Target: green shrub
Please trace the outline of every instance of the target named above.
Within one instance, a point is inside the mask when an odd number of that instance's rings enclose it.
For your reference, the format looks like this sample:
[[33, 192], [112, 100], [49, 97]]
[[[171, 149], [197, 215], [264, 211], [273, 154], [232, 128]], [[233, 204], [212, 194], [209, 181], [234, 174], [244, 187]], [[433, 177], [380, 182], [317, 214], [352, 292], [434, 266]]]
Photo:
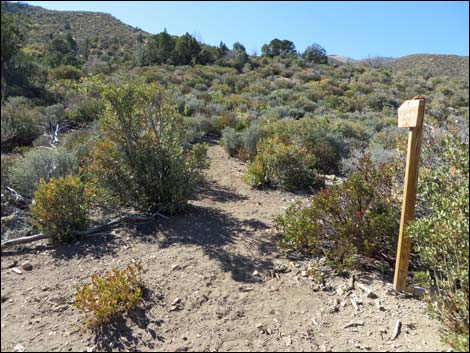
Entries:
[[314, 196], [309, 206], [304, 208], [297, 204], [292, 205], [285, 214], [277, 217], [274, 222], [282, 235], [281, 247], [313, 255], [326, 256], [329, 261], [338, 267], [352, 267], [358, 264], [359, 256], [364, 256], [389, 259], [396, 250], [396, 241], [399, 223], [399, 206], [392, 193], [392, 171], [384, 165], [375, 169], [369, 159], [365, 157], [360, 162], [355, 173], [341, 184], [332, 186], [321, 191]]
[[1, 106], [1, 147], [2, 151], [9, 151], [18, 146], [24, 146], [29, 145], [39, 136], [41, 131], [40, 126], [42, 116], [38, 108], [31, 106], [25, 98], [21, 97], [11, 97], [6, 104]]
[[468, 142], [462, 143], [449, 134], [443, 138], [431, 142], [431, 150], [424, 148], [424, 164], [420, 171], [418, 202], [418, 219], [411, 224], [406, 230], [413, 239], [413, 243], [429, 275], [429, 279], [433, 279], [433, 286], [434, 294], [430, 297], [436, 304], [431, 307], [434, 314], [444, 322], [446, 328], [444, 337], [445, 341], [458, 351], [468, 351], [469, 339], [469, 199], [469, 173]]
[[221, 143], [227, 153], [232, 157], [236, 155], [239, 151], [242, 146], [242, 134], [234, 129], [233, 127], [229, 127], [227, 126], [222, 130], [222, 134]]
[[54, 104], [43, 109], [43, 119], [42, 117], [43, 124], [46, 128], [50, 128], [51, 127], [55, 128], [57, 124], [62, 123], [65, 119], [65, 115], [64, 106], [61, 104]]
[[50, 81], [51, 80], [57, 80], [64, 79], [75, 80], [79, 80], [82, 74], [81, 70], [73, 66], [69, 65], [64, 65], [66, 66], [60, 66], [53, 68], [50, 69], [48, 73]]
[[338, 173], [341, 155], [345, 154], [344, 147], [346, 143], [343, 137], [328, 132], [329, 125], [326, 119], [321, 119], [303, 118], [298, 120], [283, 120], [267, 124], [265, 128], [268, 136], [277, 136], [284, 142], [290, 144], [297, 144], [303, 147], [311, 155], [315, 157], [315, 169], [327, 174]]
[[185, 123], [186, 133], [185, 140], [189, 143], [193, 143], [202, 140], [212, 129], [210, 120], [206, 117], [201, 115], [196, 115], [190, 118], [185, 118]]
[[47, 183], [52, 177], [56, 178], [78, 173], [78, 161], [75, 154], [62, 148], [48, 148], [40, 147], [31, 150], [26, 153], [23, 158], [17, 160], [9, 171], [9, 178], [12, 185], [18, 192], [27, 197], [32, 197], [37, 187], [39, 180], [42, 179]]
[[241, 138], [244, 150], [248, 153], [250, 157], [255, 156], [256, 152], [257, 144], [260, 139], [265, 136], [265, 132], [263, 128], [262, 128], [257, 124], [253, 123], [248, 127], [242, 131]]
[[142, 267], [139, 261], [133, 265], [128, 265], [125, 269], [121, 270], [114, 269], [105, 273], [101, 278], [95, 274], [91, 276], [91, 284], [76, 288], [76, 293], [73, 305], [81, 312], [84, 312], [92, 316], [87, 318], [86, 322], [90, 327], [95, 328], [113, 321], [123, 314], [132, 310], [142, 301], [142, 296], [143, 282], [141, 278]]
[[34, 195], [34, 201], [31, 207], [31, 218], [33, 225], [35, 225], [53, 241], [64, 243], [74, 240], [74, 231], [82, 230], [86, 228], [89, 220], [89, 207], [92, 195], [92, 189], [88, 187], [76, 176], [67, 176], [59, 178], [51, 178], [48, 183], [41, 181]]
[[190, 160], [190, 164], [192, 164], [194, 168], [199, 169], [205, 169], [209, 167], [209, 162], [207, 156], [208, 145], [205, 143], [201, 143], [199, 144], [195, 144], [192, 148]]
[[324, 181], [319, 176], [315, 168], [315, 158], [304, 149], [295, 145], [289, 145], [282, 142], [276, 137], [268, 137], [260, 140], [257, 150], [257, 154], [254, 161], [248, 164], [244, 177], [244, 181], [255, 187], [259, 187], [264, 185], [271, 186], [278, 186], [283, 189], [291, 191], [296, 190], [306, 190], [324, 185]]
[[191, 156], [186, 155], [182, 146], [184, 138], [184, 127], [182, 119], [165, 93], [155, 85], [130, 82], [108, 87], [104, 93], [107, 104], [106, 112], [100, 120], [99, 132], [102, 138], [94, 143], [93, 160], [90, 170], [95, 173], [101, 186], [107, 189], [120, 200], [122, 205], [134, 207], [139, 210], [151, 214], [158, 210], [173, 213], [180, 211], [187, 206], [187, 201], [194, 195], [195, 187], [201, 176], [197, 163], [191, 163]]
[[[14, 210], [14, 197], [5, 190], [7, 186], [11, 186], [9, 174], [11, 169], [15, 162], [18, 157], [17, 155], [9, 154], [1, 154], [1, 200], [1, 210], [0, 208], [1, 217], [11, 214]], [[2, 223], [2, 235], [5, 230]]]
[[84, 96], [86, 97], [81, 97], [78, 101], [73, 103], [67, 110], [67, 120], [78, 125], [86, 124], [94, 121], [99, 119], [105, 110], [105, 104], [102, 99], [94, 98]]

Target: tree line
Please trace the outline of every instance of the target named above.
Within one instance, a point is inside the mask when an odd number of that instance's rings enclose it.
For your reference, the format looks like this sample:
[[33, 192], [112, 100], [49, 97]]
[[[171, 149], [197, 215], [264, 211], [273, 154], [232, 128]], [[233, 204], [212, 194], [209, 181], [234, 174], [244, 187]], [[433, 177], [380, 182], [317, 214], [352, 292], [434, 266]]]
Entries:
[[[186, 65], [197, 64], [208, 65], [206, 64], [227, 65], [232, 66], [240, 70], [249, 61], [249, 57], [244, 46], [239, 42], [234, 43], [231, 50], [222, 42], [217, 46], [212, 46], [200, 43], [192, 36], [188, 33], [181, 36], [171, 36], [166, 30], [155, 35], [146, 43], [144, 43], [139, 55], [139, 64], [143, 66], [158, 64]], [[327, 51], [320, 45], [315, 43], [307, 47], [303, 53], [297, 52], [294, 43], [288, 40], [281, 40], [276, 38], [265, 44], [261, 47], [262, 57], [301, 57], [307, 62], [312, 63], [323, 64], [327, 64]]]

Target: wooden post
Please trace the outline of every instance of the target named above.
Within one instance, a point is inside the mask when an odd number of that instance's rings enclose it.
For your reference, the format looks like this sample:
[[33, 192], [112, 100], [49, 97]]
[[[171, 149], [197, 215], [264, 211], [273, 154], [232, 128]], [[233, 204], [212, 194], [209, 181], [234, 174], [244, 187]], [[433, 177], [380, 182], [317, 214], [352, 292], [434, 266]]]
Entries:
[[410, 254], [411, 243], [410, 239], [405, 232], [408, 222], [414, 218], [418, 173], [418, 166], [419, 156], [422, 138], [422, 131], [424, 115], [425, 102], [423, 97], [418, 96], [403, 103], [398, 110], [398, 126], [409, 128], [407, 158], [404, 185], [404, 189], [401, 218], [396, 262], [393, 287], [398, 291], [403, 291], [406, 287], [407, 274]]

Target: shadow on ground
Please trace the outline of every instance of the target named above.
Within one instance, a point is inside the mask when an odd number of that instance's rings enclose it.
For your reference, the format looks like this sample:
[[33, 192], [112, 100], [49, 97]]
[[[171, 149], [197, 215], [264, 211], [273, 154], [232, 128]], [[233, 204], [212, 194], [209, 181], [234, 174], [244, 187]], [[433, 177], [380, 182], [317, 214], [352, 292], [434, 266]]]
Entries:
[[259, 255], [272, 251], [272, 243], [260, 237], [260, 231], [268, 228], [266, 224], [255, 219], [239, 220], [215, 208], [199, 206], [192, 206], [188, 214], [174, 217], [162, 224], [159, 236], [159, 243], [161, 247], [167, 247], [177, 244], [195, 245], [201, 247], [210, 258], [218, 260], [223, 271], [231, 273], [233, 280], [241, 282], [258, 282], [259, 278], [252, 275], [254, 271], [263, 272], [273, 269], [272, 260], [264, 259]]
[[[157, 243], [161, 247], [167, 247], [177, 244], [195, 245], [201, 247], [210, 258], [218, 261], [223, 271], [231, 273], [233, 280], [241, 282], [258, 282], [260, 278], [253, 275], [253, 271], [266, 272], [274, 268], [269, 256], [262, 256], [276, 251], [273, 239], [268, 237], [262, 230], [270, 228], [264, 223], [256, 219], [239, 219], [215, 207], [191, 205], [186, 213], [182, 215], [171, 216], [167, 219], [158, 218], [152, 222], [127, 224], [127, 229], [134, 233], [135, 240], [151, 243]], [[114, 256], [118, 254], [119, 249], [126, 242], [109, 228], [106, 232], [93, 235], [70, 244], [58, 244], [28, 248], [27, 252], [33, 252], [47, 250], [56, 258], [64, 260], [88, 257], [98, 259], [109, 255]], [[238, 194], [213, 182], [206, 182], [199, 197], [216, 202], [238, 201], [245, 200], [246, 196]]]
[[114, 234], [111, 233], [112, 229], [108, 229], [106, 232], [98, 233], [80, 239], [80, 241], [68, 244], [57, 245], [52, 250], [50, 254], [56, 258], [66, 260], [74, 258], [93, 257], [91, 258], [99, 259], [105, 256], [112, 256], [117, 254], [120, 247], [119, 241]]
[[213, 181], [209, 181], [205, 180], [201, 185], [196, 199], [199, 200], [206, 199], [210, 200], [214, 202], [233, 202], [247, 200], [248, 198], [247, 196], [239, 194], [234, 192], [228, 188], [220, 185]]
[[[157, 333], [163, 322], [162, 320], [152, 320], [147, 316], [148, 308], [153, 304], [155, 304], [153, 299], [147, 300], [144, 308], [137, 308], [128, 314], [127, 317], [118, 319], [109, 324], [101, 326], [96, 332], [95, 338], [94, 342], [98, 351], [134, 351], [139, 347], [144, 346], [150, 350], [155, 350], [157, 342], [164, 342], [165, 338]], [[146, 294], [150, 297], [152, 295]]]

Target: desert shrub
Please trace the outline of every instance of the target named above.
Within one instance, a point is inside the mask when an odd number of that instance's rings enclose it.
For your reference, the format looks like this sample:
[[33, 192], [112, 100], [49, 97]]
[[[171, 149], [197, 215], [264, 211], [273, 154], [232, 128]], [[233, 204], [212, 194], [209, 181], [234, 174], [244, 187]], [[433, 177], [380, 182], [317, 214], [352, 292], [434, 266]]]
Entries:
[[23, 158], [17, 160], [9, 171], [9, 179], [13, 187], [24, 196], [28, 197], [32, 197], [37, 187], [39, 180], [42, 179], [47, 182], [53, 177], [57, 178], [72, 174], [78, 173], [78, 161], [74, 152], [69, 152], [62, 148], [47, 148], [41, 147], [28, 151]]
[[257, 124], [253, 122], [249, 127], [242, 131], [241, 137], [243, 148], [250, 156], [254, 156], [256, 154], [256, 150], [257, 144], [260, 139], [266, 135], [264, 129]]
[[87, 284], [81, 287], [77, 286], [73, 305], [81, 312], [89, 315], [86, 321], [89, 327], [96, 328], [102, 325], [107, 324], [135, 308], [142, 300], [143, 281], [141, 277], [142, 265], [138, 262], [132, 265], [128, 265], [124, 270], [113, 269], [112, 271], [108, 271], [101, 277], [95, 274], [91, 276], [91, 284]]
[[[434, 293], [431, 298], [434, 304], [431, 308], [432, 312], [445, 323], [445, 341], [458, 351], [467, 351], [469, 343], [469, 227], [468, 221], [469, 217], [469, 171], [468, 142], [463, 143], [449, 134], [444, 137], [431, 142], [430, 147], [423, 149], [423, 166], [420, 171], [420, 176], [417, 201], [420, 206], [417, 210], [418, 219], [409, 226], [407, 231], [414, 240], [413, 242], [422, 262], [425, 264], [429, 280], [433, 279], [433, 286]], [[426, 157], [427, 154], [433, 157]]]
[[64, 79], [75, 80], [79, 80], [82, 74], [81, 70], [73, 66], [69, 65], [64, 65], [66, 66], [60, 66], [53, 68], [50, 69], [48, 73], [50, 81], [51, 80], [57, 80]]
[[234, 156], [238, 153], [243, 144], [242, 138], [242, 134], [233, 128], [231, 127], [226, 127], [222, 130], [222, 134], [221, 143], [224, 148], [224, 149], [229, 155], [233, 157]]
[[31, 218], [33, 225], [35, 225], [53, 241], [64, 243], [74, 239], [74, 231], [82, 230], [86, 228], [89, 220], [89, 207], [92, 194], [92, 189], [88, 187], [76, 176], [64, 176], [66, 177], [53, 178], [47, 183], [41, 180], [37, 189], [34, 195], [34, 201], [31, 207]]
[[190, 95], [186, 101], [186, 103], [184, 107], [184, 115], [189, 116], [201, 111], [204, 107], [205, 106], [204, 101], [197, 98], [191, 95]]
[[374, 168], [369, 158], [364, 157], [360, 162], [355, 173], [342, 183], [325, 189], [314, 195], [309, 206], [303, 207], [299, 204], [294, 204], [286, 210], [285, 214], [277, 217], [275, 223], [283, 237], [279, 245], [283, 248], [318, 256], [325, 256], [334, 265], [341, 268], [348, 268], [358, 265], [359, 256], [375, 257], [389, 260], [396, 249], [396, 239], [399, 223], [399, 206], [393, 195], [392, 170], [383, 165], [378, 168]]
[[275, 137], [260, 139], [257, 149], [257, 154], [254, 161], [248, 164], [244, 176], [244, 181], [254, 187], [267, 186], [278, 186], [283, 189], [291, 191], [296, 190], [306, 190], [324, 185], [323, 180], [318, 174], [314, 167], [315, 163], [315, 157], [307, 152], [304, 148], [283, 143], [279, 138]]
[[[14, 154], [3, 154], [2, 152], [1, 157], [1, 207], [0, 209], [1, 217], [11, 214], [16, 209], [15, 204], [16, 205], [14, 196], [7, 192], [6, 191], [6, 187], [11, 186], [10, 175], [10, 171], [18, 157], [18, 155]], [[5, 232], [7, 227], [4, 227], [3, 223], [1, 232], [3, 238], [3, 233]]]
[[387, 164], [393, 162], [398, 155], [396, 150], [392, 149], [386, 149], [379, 145], [369, 145], [366, 149], [362, 150], [354, 150], [348, 158], [343, 158], [341, 161], [341, 169], [344, 174], [348, 174], [355, 171], [353, 170], [357, 164], [359, 160], [365, 156], [369, 156], [370, 159], [374, 166], [374, 167], [378, 167], [382, 164]]
[[242, 130], [248, 126], [248, 122], [241, 118], [237, 117], [234, 113], [230, 112], [216, 117], [211, 118], [212, 133], [213, 132], [221, 137], [223, 129], [227, 127], [231, 127], [238, 131]]
[[81, 97], [78, 101], [74, 102], [67, 110], [67, 119], [74, 124], [79, 125], [92, 122], [99, 119], [104, 112], [105, 108], [105, 104], [102, 99], [94, 98], [84, 96], [86, 97]]
[[61, 104], [55, 104], [45, 107], [43, 110], [43, 115], [42, 122], [45, 128], [48, 129], [54, 128], [56, 125], [60, 123], [64, 120], [65, 116], [64, 106]]
[[289, 120], [277, 121], [266, 126], [267, 136], [277, 136], [284, 142], [290, 144], [298, 144], [305, 148], [307, 152], [315, 157], [315, 168], [324, 173], [329, 174], [338, 172], [340, 157], [346, 153], [344, 150], [345, 139], [341, 136], [334, 134], [328, 132], [328, 125], [325, 119], [302, 118], [298, 120]]
[[339, 120], [334, 124], [333, 132], [345, 138], [354, 138], [361, 141], [365, 140], [368, 136], [364, 128], [359, 124], [355, 122], [346, 120]]
[[190, 118], [185, 118], [185, 125], [186, 129], [185, 140], [189, 143], [193, 143], [202, 140], [212, 129], [211, 123], [210, 119], [202, 115], [196, 115]]
[[207, 143], [200, 143], [193, 145], [191, 152], [190, 161], [191, 164], [195, 166], [195, 168], [201, 169], [205, 169], [209, 167], [209, 161], [207, 157], [208, 146]]
[[201, 178], [199, 169], [185, 153], [182, 144], [184, 137], [184, 125], [182, 119], [164, 91], [153, 84], [129, 82], [114, 86], [109, 86], [104, 93], [107, 104], [106, 112], [100, 120], [99, 132], [102, 138], [94, 143], [93, 162], [90, 168], [101, 185], [115, 195], [122, 205], [131, 206], [146, 213], [152, 213], [158, 210], [173, 213], [180, 211], [185, 208], [189, 199], [194, 193], [196, 184]]
[[30, 145], [33, 140], [39, 136], [41, 131], [40, 126], [42, 116], [38, 108], [30, 105], [28, 100], [22, 97], [13, 97], [8, 100], [6, 104], [1, 106], [1, 150], [8, 151], [18, 146], [23, 146]]

